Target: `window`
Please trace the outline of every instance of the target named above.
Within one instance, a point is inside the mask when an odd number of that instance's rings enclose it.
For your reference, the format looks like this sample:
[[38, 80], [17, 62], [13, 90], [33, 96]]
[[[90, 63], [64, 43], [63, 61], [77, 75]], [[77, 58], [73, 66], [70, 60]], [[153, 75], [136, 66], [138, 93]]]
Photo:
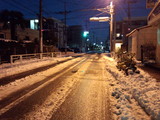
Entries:
[[120, 37], [120, 33], [118, 33], [117, 32], [116, 37]]

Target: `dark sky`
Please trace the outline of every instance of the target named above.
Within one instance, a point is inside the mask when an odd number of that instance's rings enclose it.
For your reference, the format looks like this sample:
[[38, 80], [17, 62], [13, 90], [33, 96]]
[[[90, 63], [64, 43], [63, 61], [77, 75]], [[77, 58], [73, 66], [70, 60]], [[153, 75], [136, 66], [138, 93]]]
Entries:
[[[92, 42], [99, 41], [105, 41], [107, 38], [109, 29], [109, 25], [108, 22], [103, 23], [95, 22], [88, 22], [89, 18], [97, 15], [102, 12], [91, 10], [94, 8], [102, 8], [108, 6], [111, 0], [41, 0], [43, 1], [43, 16], [48, 17], [53, 17], [61, 20], [64, 19], [64, 15], [56, 14], [56, 12], [63, 11], [64, 11], [65, 1], [66, 1], [66, 10], [71, 12], [67, 15], [67, 24], [70, 25], [81, 25], [86, 29], [90, 30], [90, 34], [92, 37], [94, 33], [94, 41]], [[0, 10], [6, 9], [13, 10], [21, 11], [27, 19], [28, 18], [37, 18], [36, 14], [38, 13], [39, 9], [39, 0], [0, 0]], [[150, 10], [146, 10], [145, 5], [145, 0], [137, 0], [137, 3], [132, 4], [131, 7], [131, 16], [147, 16]], [[115, 1], [116, 11], [116, 20], [121, 20], [125, 17], [127, 17], [127, 5], [124, 1], [126, 0], [113, 0]], [[110, 16], [107, 14], [103, 14], [100, 16]]]

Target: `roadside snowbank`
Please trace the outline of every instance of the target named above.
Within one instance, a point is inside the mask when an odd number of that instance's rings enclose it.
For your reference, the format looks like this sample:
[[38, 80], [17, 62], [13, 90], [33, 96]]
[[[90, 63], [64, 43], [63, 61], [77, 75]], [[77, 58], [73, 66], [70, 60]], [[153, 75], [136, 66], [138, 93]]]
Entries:
[[[111, 99], [113, 107], [114, 107], [113, 112], [116, 119], [127, 120], [143, 119], [145, 120], [150, 119], [146, 116], [150, 115], [152, 119], [156, 120], [160, 120], [160, 83], [156, 82], [156, 80], [154, 79], [146, 73], [144, 71], [140, 70], [140, 74], [137, 74], [135, 73], [128, 76], [126, 76], [120, 71], [116, 68], [116, 62], [112, 59], [108, 57], [104, 56], [104, 57], [106, 60], [106, 69], [116, 80], [111, 79], [110, 84], [110, 86], [113, 86], [110, 89], [112, 95]], [[140, 108], [138, 108], [139, 104], [142, 107]], [[145, 109], [143, 110], [140, 111], [141, 108]], [[148, 114], [143, 113], [145, 111]]]
[[[51, 74], [53, 74], [63, 69], [74, 62], [82, 59], [84, 58], [76, 58], [74, 59], [73, 59], [58, 65], [45, 71], [39, 72], [35, 74], [28, 76], [24, 78], [18, 79], [15, 81], [10, 83], [3, 86], [0, 85], [0, 100], [1, 100], [12, 93], [26, 87], [34, 84], [40, 81], [41, 81], [45, 78]], [[43, 61], [41, 60], [32, 64], [28, 64], [22, 65], [22, 63], [20, 67], [20, 63], [18, 66], [11, 67], [5, 70], [12, 72], [10, 73], [12, 74], [17, 73], [23, 71], [21, 70], [27, 71], [29, 69], [34, 69], [32, 68], [43, 66], [45, 63], [46, 65], [49, 64], [54, 63], [56, 59], [57, 60], [59, 61], [63, 60], [71, 58], [72, 57], [68, 57], [64, 58], [58, 58], [50, 59]], [[17, 71], [14, 71], [14, 69], [17, 69]], [[2, 68], [1, 70], [3, 71]]]
[[0, 78], [1, 78], [11, 75], [19, 73], [26, 71], [27, 71], [43, 66], [51, 64], [56, 63], [59, 61], [67, 60], [68, 59], [73, 58], [71, 57], [57, 57], [53, 58], [45, 58], [41, 60], [42, 59], [23, 60], [25, 61], [21, 62], [18, 61], [12, 64], [10, 63], [8, 63], [0, 65]]

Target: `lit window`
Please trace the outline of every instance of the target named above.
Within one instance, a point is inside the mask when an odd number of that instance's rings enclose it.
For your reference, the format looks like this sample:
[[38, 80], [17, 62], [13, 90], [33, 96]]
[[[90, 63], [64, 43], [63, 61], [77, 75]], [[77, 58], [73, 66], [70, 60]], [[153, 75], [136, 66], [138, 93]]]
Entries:
[[120, 37], [120, 33], [118, 33], [117, 32], [116, 37]]

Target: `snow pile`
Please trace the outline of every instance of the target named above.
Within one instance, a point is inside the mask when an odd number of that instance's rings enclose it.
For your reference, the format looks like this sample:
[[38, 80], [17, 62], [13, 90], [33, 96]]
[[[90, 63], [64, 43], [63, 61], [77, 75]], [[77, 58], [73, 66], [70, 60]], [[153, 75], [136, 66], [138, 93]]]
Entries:
[[[115, 118], [116, 119], [127, 120], [142, 119], [146, 120], [150, 118], [149, 117], [148, 115], [150, 115], [152, 119], [156, 120], [160, 120], [160, 83], [157, 83], [156, 80], [151, 77], [146, 73], [141, 70], [140, 69], [140, 74], [137, 74], [135, 73], [128, 76], [126, 76], [120, 71], [116, 68], [116, 62], [105, 56], [104, 58], [106, 59], [106, 70], [110, 73], [110, 77], [114, 78], [115, 79], [110, 79], [110, 85], [111, 99], [111, 103], [113, 106], [113, 114]], [[141, 108], [139, 106], [140, 104]], [[143, 110], [141, 109], [142, 107], [143, 109]], [[144, 113], [146, 112], [147, 114]]]

